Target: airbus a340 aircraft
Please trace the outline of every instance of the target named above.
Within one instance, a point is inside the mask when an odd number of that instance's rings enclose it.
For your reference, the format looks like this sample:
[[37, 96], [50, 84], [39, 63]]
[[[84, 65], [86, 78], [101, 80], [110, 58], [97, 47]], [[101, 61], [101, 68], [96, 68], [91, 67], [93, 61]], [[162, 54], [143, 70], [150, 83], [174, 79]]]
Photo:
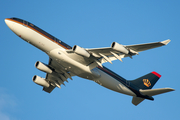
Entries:
[[123, 45], [116, 42], [113, 42], [110, 47], [102, 48], [85, 49], [77, 45], [72, 47], [51, 35], [46, 32], [33, 24], [24, 20], [17, 18], [8, 18], [4, 21], [10, 29], [18, 36], [29, 43], [38, 48], [44, 52], [49, 56], [49, 63], [47, 64], [38, 61], [35, 63], [35, 67], [43, 72], [47, 73], [45, 78], [40, 77], [36, 75], [33, 77], [33, 81], [37, 84], [42, 86], [44, 91], [49, 93], [56, 87], [61, 88], [61, 86], [69, 78], [72, 79], [72, 76], [77, 76], [94, 81], [100, 85], [117, 92], [132, 96], [133, 96], [132, 103], [137, 106], [140, 103], [145, 99], [154, 100], [153, 96], [164, 93], [169, 92], [175, 90], [171, 88], [167, 88], [151, 89], [155, 84], [161, 76], [161, 75], [154, 71], [148, 74], [134, 80], [127, 80], [113, 72], [107, 68], [102, 65], [103, 63], [108, 62], [112, 63], [113, 60], [118, 60], [122, 61], [122, 58], [128, 57], [132, 58], [133, 55], [137, 55], [139, 52], [158, 47], [166, 45], [171, 41], [167, 40], [164, 41], [144, 44], [130, 45]]

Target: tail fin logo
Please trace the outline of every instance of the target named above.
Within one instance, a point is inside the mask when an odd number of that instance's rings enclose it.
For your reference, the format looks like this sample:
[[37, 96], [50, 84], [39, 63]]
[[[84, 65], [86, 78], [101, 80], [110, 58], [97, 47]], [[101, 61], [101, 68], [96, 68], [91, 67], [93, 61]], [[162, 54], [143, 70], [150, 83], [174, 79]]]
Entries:
[[147, 79], [143, 79], [144, 85], [148, 87], [152, 86], [151, 85], [150, 81]]

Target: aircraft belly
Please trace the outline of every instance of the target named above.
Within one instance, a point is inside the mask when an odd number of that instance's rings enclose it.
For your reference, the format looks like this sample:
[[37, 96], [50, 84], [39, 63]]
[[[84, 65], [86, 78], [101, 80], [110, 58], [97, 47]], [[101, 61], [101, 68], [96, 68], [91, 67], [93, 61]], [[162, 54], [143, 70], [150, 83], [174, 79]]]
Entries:
[[107, 88], [117, 92], [122, 93], [127, 95], [136, 96], [134, 92], [133, 92], [120, 82], [114, 78], [112, 77], [100, 70], [97, 71], [102, 75], [97, 79], [94, 79], [95, 82]]
[[62, 65], [65, 71], [69, 71], [78, 76], [86, 79], [92, 80], [96, 78], [97, 78], [98, 75], [93, 71], [89, 69], [89, 67], [80, 63], [69, 57], [64, 53], [65, 51], [61, 49], [55, 49], [49, 52], [51, 53], [48, 54], [50, 58], [54, 60], [55, 60], [61, 67]]
[[77, 54], [73, 52], [74, 53], [67, 53], [66, 55], [72, 59], [73, 59], [78, 62], [84, 65], [88, 65], [94, 61], [95, 60], [90, 59], [92, 58], [87, 58]]

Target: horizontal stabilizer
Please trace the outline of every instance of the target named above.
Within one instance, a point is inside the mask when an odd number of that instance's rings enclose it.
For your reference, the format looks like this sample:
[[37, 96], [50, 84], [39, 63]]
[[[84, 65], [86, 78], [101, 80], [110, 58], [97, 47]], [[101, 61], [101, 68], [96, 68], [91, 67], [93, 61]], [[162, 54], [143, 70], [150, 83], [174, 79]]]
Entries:
[[150, 89], [142, 90], [138, 90], [144, 95], [153, 96], [164, 93], [172, 91], [174, 91], [174, 89], [170, 88], [160, 88], [158, 89]]
[[132, 104], [134, 104], [136, 106], [144, 100], [144, 98], [136, 97], [134, 96], [132, 100]]

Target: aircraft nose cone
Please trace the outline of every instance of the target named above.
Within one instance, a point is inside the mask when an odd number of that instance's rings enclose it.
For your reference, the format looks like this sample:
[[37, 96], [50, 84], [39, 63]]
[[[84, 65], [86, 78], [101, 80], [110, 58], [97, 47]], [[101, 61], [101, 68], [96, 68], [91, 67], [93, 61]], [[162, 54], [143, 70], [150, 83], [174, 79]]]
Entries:
[[9, 18], [5, 19], [5, 22], [9, 28], [13, 31], [13, 28], [14, 22], [10, 20], [8, 19]]

